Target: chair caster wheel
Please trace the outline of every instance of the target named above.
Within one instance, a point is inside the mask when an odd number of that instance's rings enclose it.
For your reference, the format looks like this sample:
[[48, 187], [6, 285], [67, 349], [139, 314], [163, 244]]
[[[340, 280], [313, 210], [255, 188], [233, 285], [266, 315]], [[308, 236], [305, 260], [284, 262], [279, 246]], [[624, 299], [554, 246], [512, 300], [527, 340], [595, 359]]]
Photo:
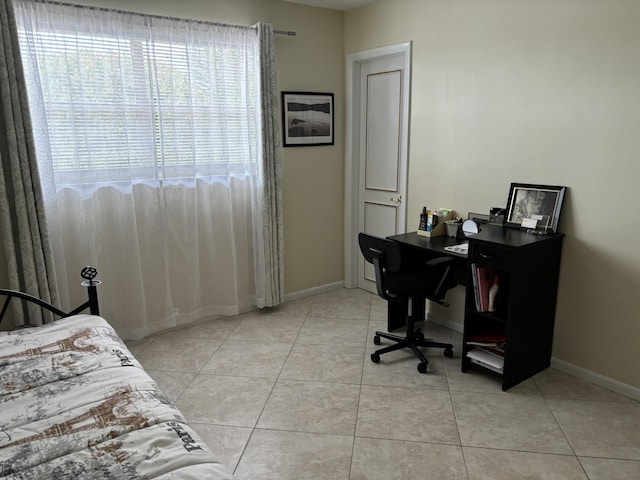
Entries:
[[379, 337], [379, 335], [375, 335], [373, 340], [375, 345], [381, 345], [380, 335]]
[[415, 339], [419, 341], [423, 341], [425, 338], [425, 336], [423, 332], [419, 329], [414, 334]]
[[448, 358], [452, 358], [453, 356], [453, 350], [451, 349], [445, 349], [444, 352], [444, 356]]
[[380, 360], [380, 355], [376, 353], [372, 353], [374, 354], [371, 354], [371, 361], [374, 363], [378, 363]]
[[427, 372], [427, 364], [423, 362], [419, 363], [417, 368], [419, 372], [423, 374]]

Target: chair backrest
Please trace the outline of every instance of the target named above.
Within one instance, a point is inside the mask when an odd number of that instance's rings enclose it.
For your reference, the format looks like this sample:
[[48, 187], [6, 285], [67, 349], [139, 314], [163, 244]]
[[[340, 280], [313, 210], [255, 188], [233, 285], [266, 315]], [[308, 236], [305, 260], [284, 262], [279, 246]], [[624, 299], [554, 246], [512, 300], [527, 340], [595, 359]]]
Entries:
[[389, 293], [385, 285], [385, 277], [384, 272], [389, 271], [394, 272], [399, 270], [402, 264], [400, 247], [396, 242], [383, 238], [360, 232], [358, 237], [360, 249], [365, 259], [374, 265], [377, 291], [380, 297], [390, 301], [398, 300], [396, 296]]
[[[453, 259], [449, 257], [438, 257], [425, 262], [421, 269], [411, 268], [405, 269], [401, 272], [402, 262], [401, 247], [397, 242], [360, 232], [358, 237], [360, 249], [364, 257], [368, 262], [373, 263], [376, 277], [376, 285], [378, 293], [382, 298], [391, 301], [399, 301], [402, 296], [419, 294], [442, 305], [448, 305], [444, 301], [444, 297], [447, 291], [457, 285], [453, 279]], [[400, 291], [406, 294], [401, 296]]]
[[381, 267], [390, 271], [398, 271], [401, 266], [401, 254], [400, 247], [397, 242], [361, 232], [358, 237], [360, 249], [364, 257], [369, 263], [373, 263], [377, 259], [380, 263]]

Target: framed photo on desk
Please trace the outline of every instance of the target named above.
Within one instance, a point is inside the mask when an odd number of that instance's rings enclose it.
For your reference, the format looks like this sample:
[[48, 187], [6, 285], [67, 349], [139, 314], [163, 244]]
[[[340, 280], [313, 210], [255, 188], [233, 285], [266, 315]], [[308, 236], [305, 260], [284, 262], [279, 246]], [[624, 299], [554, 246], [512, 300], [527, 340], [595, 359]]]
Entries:
[[566, 187], [516, 183], [511, 183], [507, 206], [507, 212], [505, 225], [511, 227], [524, 227], [556, 233]]

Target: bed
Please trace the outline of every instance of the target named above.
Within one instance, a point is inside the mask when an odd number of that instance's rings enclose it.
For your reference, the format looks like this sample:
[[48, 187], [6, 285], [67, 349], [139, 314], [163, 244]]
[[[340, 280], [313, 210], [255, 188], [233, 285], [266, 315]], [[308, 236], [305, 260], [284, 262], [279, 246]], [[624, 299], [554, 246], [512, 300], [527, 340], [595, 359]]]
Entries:
[[[183, 415], [159, 389], [105, 319], [97, 315], [98, 306], [95, 288], [99, 282], [92, 278], [82, 284], [89, 287], [89, 302], [80, 307], [88, 308], [91, 314], [79, 314], [75, 308], [69, 315], [48, 305], [38, 304], [62, 318], [39, 327], [18, 329], [10, 332], [0, 332], [0, 478], [15, 479], [129, 479], [172, 478], [201, 480], [232, 478], [197, 434], [187, 423]], [[3, 315], [11, 298], [32, 301], [25, 293], [0, 290], [7, 298], [2, 311]]]

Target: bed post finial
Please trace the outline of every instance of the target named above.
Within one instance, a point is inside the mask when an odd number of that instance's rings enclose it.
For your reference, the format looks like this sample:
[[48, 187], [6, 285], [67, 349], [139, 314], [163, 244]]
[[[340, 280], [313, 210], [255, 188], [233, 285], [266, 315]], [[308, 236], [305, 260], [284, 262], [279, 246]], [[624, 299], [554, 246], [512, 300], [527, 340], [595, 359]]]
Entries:
[[[90, 266], [86, 266], [82, 268], [81, 273], [81, 277], [85, 279], [85, 280], [89, 280], [89, 283], [92, 283], [93, 279], [97, 276], [97, 271], [95, 267]], [[99, 281], [96, 282], [100, 283]], [[84, 281], [83, 284], [85, 283]]]
[[91, 315], [99, 315], [99, 306], [96, 287], [102, 283], [100, 280], [94, 280], [97, 275], [97, 268], [90, 266], [85, 266], [81, 271], [81, 277], [86, 280], [80, 284], [88, 288], [88, 296], [89, 298], [88, 305]]

